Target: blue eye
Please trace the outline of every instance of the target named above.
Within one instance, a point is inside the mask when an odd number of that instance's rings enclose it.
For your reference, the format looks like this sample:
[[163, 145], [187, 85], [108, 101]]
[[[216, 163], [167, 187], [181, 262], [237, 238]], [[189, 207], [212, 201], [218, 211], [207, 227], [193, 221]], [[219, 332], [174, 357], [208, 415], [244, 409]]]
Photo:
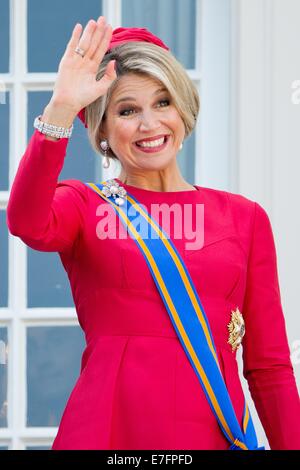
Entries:
[[168, 99], [163, 99], [165, 100], [161, 100], [160, 99], [159, 104], [161, 107], [165, 107], [170, 105], [170, 100]]
[[121, 110], [119, 114], [121, 115], [119, 116], [129, 116], [135, 111], [131, 108], [129, 109], [127, 109]]

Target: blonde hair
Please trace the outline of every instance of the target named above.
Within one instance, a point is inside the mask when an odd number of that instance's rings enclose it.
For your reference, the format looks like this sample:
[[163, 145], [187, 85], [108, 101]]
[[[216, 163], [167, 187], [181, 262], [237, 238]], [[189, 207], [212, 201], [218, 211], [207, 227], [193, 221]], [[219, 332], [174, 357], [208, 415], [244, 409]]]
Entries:
[[[185, 137], [188, 137], [194, 129], [200, 108], [200, 101], [197, 89], [183, 67], [170, 52], [158, 46], [151, 43], [134, 41], [126, 43], [119, 46], [106, 53], [99, 67], [96, 77], [99, 81], [104, 75], [107, 64], [112, 60], [116, 60], [116, 66], [117, 78], [110, 87], [105, 95], [102, 96], [86, 107], [85, 112], [85, 118], [88, 128], [88, 136], [91, 144], [96, 152], [103, 154], [103, 151], [100, 146], [102, 126], [102, 121], [105, 120], [105, 113], [109, 104], [112, 94], [122, 76], [134, 73], [148, 76], [161, 82], [168, 91], [177, 110], [183, 121], [185, 128]], [[106, 154], [112, 158], [116, 159], [116, 157], [110, 148]]]

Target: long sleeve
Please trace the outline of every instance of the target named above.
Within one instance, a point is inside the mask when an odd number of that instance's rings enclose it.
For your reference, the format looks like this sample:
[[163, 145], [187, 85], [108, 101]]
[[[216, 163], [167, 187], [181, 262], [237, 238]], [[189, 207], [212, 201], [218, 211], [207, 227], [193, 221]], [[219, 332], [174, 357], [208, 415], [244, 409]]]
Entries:
[[11, 190], [7, 211], [7, 223], [10, 233], [19, 237], [29, 246], [39, 251], [49, 251], [68, 252], [73, 249], [74, 243], [80, 233], [83, 222], [83, 214], [86, 202], [85, 185], [78, 180], [67, 180], [58, 183], [58, 177], [63, 166], [68, 142], [66, 138], [55, 141], [50, 141], [42, 134], [36, 130], [33, 134], [19, 165]]
[[249, 257], [246, 294], [243, 308], [245, 320], [246, 332], [243, 343], [244, 375], [248, 382], [250, 392], [259, 416], [266, 433], [271, 449], [282, 450], [300, 449], [300, 402], [292, 366], [281, 302], [278, 276], [276, 251], [272, 229], [267, 213], [259, 204], [255, 203], [255, 210], [252, 239]]

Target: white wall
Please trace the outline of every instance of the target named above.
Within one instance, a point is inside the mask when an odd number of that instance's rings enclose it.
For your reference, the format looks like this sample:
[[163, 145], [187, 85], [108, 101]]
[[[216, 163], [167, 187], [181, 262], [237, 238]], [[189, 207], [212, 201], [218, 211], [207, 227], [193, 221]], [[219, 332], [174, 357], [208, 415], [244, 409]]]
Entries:
[[[300, 312], [299, 298], [300, 276], [299, 270], [300, 264], [300, 212], [299, 208], [300, 174], [300, 104], [292, 104], [292, 83], [300, 79], [300, 56], [299, 52], [300, 36], [299, 20], [300, 16], [300, 0], [232, 0], [232, 20], [236, 26], [237, 56], [232, 55], [232, 69], [236, 75], [237, 84], [236, 95], [231, 97], [236, 106], [236, 112], [231, 117], [236, 130], [233, 134], [236, 153], [233, 157], [237, 163], [236, 180], [231, 182], [233, 190], [259, 202], [267, 210], [272, 223], [277, 251], [280, 286], [296, 379], [300, 387]], [[300, 94], [294, 96], [300, 103]], [[259, 434], [263, 436], [260, 428]]]
[[227, 190], [230, 188], [230, 170], [231, 166], [230, 151], [230, 121], [229, 117], [230, 109], [230, 53], [231, 49], [230, 38], [230, 0], [202, 0], [201, 17], [201, 49], [200, 58], [201, 78], [200, 93], [201, 103], [199, 119], [200, 132], [201, 138], [196, 161], [196, 183], [204, 186]]
[[[299, 58], [300, 30], [299, 26], [300, 8], [300, 0], [238, 0], [239, 41], [238, 72], [239, 76], [237, 133], [238, 143], [238, 192], [258, 201], [265, 207], [271, 219], [276, 243], [282, 300], [285, 312], [290, 344], [293, 350], [293, 343], [300, 340], [299, 290], [300, 280], [299, 268], [300, 264], [300, 213], [299, 209], [300, 199], [299, 191], [300, 165], [300, 103], [292, 104], [292, 83], [300, 79], [300, 62]], [[295, 371], [300, 386], [300, 354], [293, 353]]]

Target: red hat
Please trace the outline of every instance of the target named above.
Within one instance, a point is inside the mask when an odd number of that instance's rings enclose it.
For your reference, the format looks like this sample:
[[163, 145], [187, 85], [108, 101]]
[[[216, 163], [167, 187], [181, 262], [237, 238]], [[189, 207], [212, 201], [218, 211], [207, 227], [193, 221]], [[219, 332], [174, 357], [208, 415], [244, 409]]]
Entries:
[[161, 39], [154, 35], [149, 31], [145, 28], [123, 28], [121, 27], [114, 30], [112, 36], [110, 44], [108, 50], [118, 46], [125, 43], [134, 41], [143, 42], [147, 42], [152, 43], [165, 49], [168, 50], [170, 49], [163, 43]]
[[[167, 50], [169, 50], [168, 46], [165, 45], [161, 39], [160, 39], [145, 28], [125, 28], [121, 27], [113, 30], [111, 41], [109, 46], [107, 52], [112, 49], [122, 44], [135, 41], [140, 42], [148, 42], [154, 44]], [[78, 113], [78, 116], [81, 120], [87, 129], [87, 126], [85, 120], [85, 108]]]

